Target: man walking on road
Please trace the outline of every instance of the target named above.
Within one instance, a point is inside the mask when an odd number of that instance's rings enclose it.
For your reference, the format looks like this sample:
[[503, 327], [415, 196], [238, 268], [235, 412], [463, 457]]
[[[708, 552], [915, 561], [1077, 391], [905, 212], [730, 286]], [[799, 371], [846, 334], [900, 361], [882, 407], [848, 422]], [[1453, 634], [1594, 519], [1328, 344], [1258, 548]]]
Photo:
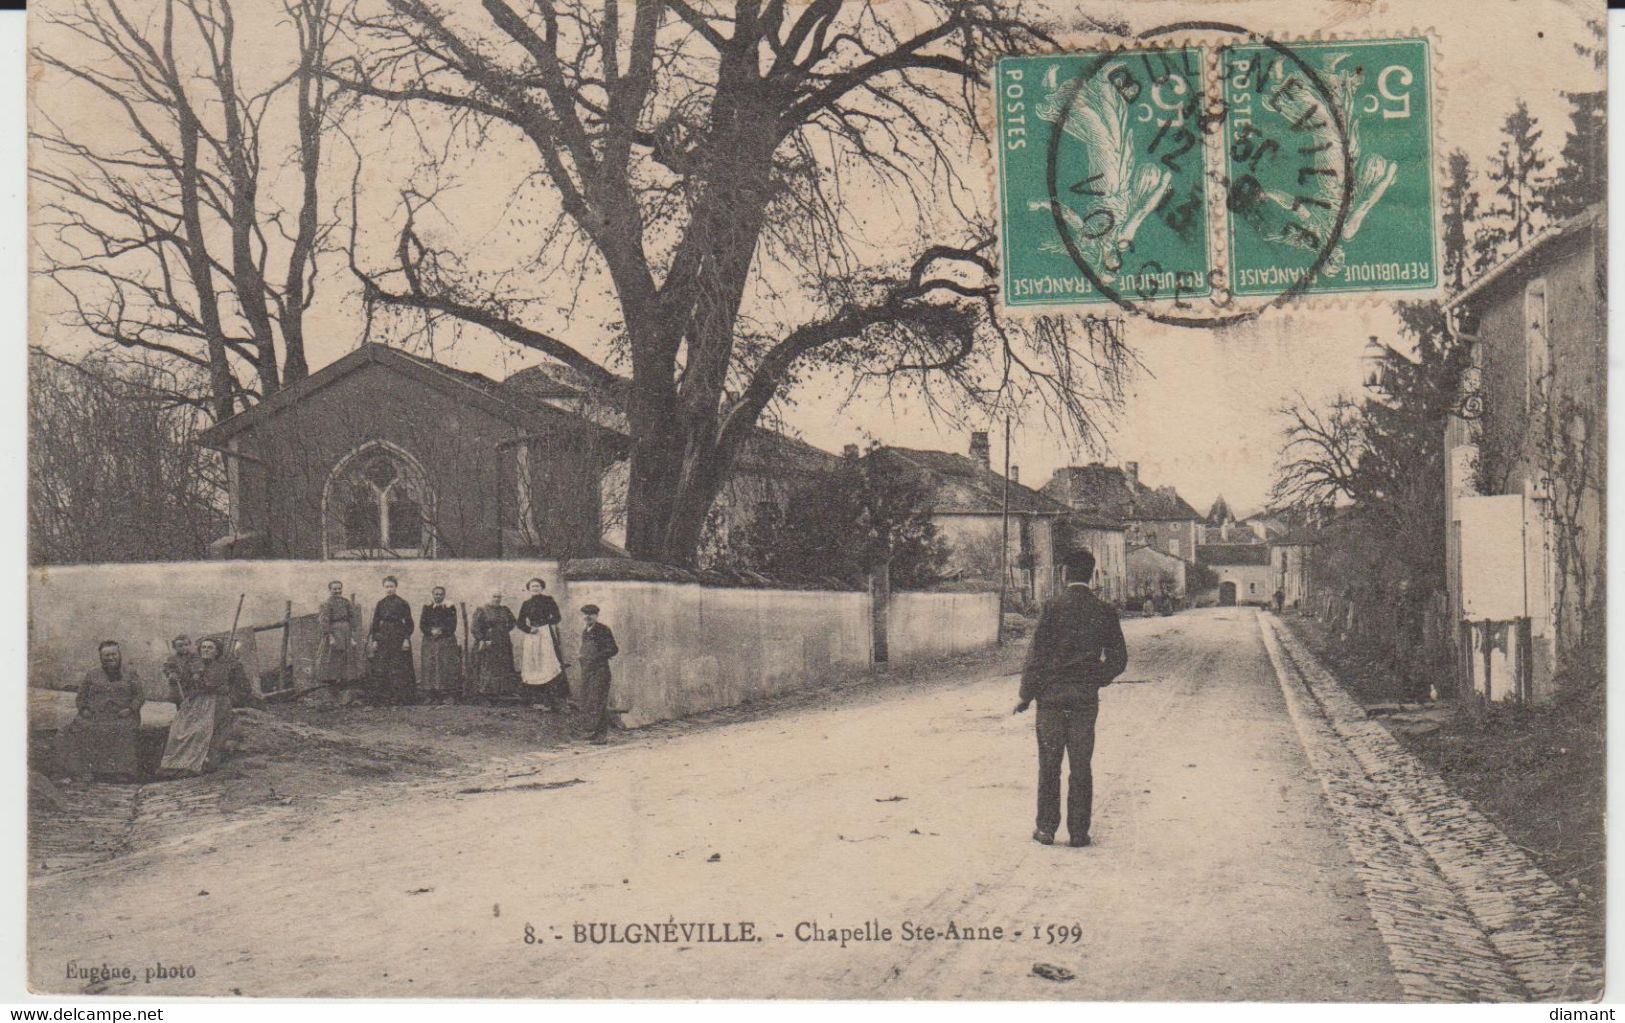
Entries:
[[1035, 842], [1052, 845], [1061, 820], [1060, 787], [1063, 755], [1070, 763], [1067, 808], [1067, 824], [1071, 847], [1089, 846], [1092, 808], [1092, 759], [1100, 689], [1121, 674], [1127, 663], [1126, 647], [1117, 613], [1088, 589], [1096, 561], [1088, 550], [1077, 550], [1063, 558], [1068, 581], [1065, 591], [1044, 606], [1022, 674], [1017, 714], [1024, 712], [1035, 698], [1038, 702], [1036, 721], [1039, 767]]

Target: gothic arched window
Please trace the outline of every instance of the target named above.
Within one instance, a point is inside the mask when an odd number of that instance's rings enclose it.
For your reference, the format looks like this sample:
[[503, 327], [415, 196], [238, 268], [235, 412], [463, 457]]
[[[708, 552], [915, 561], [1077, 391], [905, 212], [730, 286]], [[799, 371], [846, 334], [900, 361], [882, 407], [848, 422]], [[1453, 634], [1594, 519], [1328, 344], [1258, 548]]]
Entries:
[[428, 557], [434, 555], [435, 537], [432, 522], [433, 496], [421, 467], [405, 450], [383, 441], [372, 441], [358, 447], [338, 462], [329, 477], [324, 494], [323, 532], [325, 556], [336, 558], [377, 558]]

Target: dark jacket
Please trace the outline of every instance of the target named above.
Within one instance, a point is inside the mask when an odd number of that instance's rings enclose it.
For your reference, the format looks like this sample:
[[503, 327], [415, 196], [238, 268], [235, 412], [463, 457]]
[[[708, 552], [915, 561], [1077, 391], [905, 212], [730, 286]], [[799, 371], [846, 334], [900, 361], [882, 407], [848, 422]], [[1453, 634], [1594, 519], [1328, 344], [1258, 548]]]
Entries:
[[551, 625], [555, 625], [561, 622], [560, 610], [554, 598], [545, 593], [528, 597], [522, 604], [517, 617], [518, 627], [526, 633], [535, 633]]
[[369, 635], [375, 638], [382, 632], [388, 630], [403, 637], [412, 635], [414, 625], [409, 606], [405, 600], [397, 595], [386, 595], [376, 604]]
[[439, 638], [455, 639], [457, 626], [457, 608], [447, 604], [424, 604], [420, 613], [419, 628], [424, 637], [433, 639], [432, 630], [439, 629]]
[[1117, 613], [1086, 587], [1073, 585], [1049, 602], [1044, 608], [1030, 647], [1020, 686], [1020, 700], [1041, 699], [1047, 687], [1059, 685], [1083, 685], [1098, 688], [1108, 684], [1124, 671], [1127, 663], [1127, 652]]
[[583, 675], [601, 671], [607, 676], [609, 659], [617, 655], [619, 650], [611, 629], [600, 621], [584, 628], [578, 655], [578, 662]]

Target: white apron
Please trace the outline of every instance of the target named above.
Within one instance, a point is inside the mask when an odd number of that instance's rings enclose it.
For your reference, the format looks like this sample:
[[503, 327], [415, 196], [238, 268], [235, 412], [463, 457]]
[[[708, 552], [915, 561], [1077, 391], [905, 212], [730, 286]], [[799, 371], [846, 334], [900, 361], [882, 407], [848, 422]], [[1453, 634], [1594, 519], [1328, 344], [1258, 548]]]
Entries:
[[523, 634], [520, 653], [520, 667], [523, 684], [535, 686], [543, 685], [553, 680], [562, 670], [553, 639], [553, 630], [549, 627], [543, 627], [537, 632]]

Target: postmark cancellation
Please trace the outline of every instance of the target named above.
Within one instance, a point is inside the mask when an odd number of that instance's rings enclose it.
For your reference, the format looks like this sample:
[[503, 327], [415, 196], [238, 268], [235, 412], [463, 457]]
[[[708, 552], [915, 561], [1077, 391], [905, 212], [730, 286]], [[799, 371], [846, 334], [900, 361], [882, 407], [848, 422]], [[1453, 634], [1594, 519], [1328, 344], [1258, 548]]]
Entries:
[[1236, 27], [1208, 23], [1144, 32], [1138, 43], [1001, 59], [997, 68], [997, 179], [1005, 305], [1014, 309], [1115, 304], [1175, 325], [1212, 326], [1256, 315], [1272, 305], [1327, 296], [1433, 292], [1440, 286], [1432, 42], [1425, 34], [1355, 39], [1277, 40]]

